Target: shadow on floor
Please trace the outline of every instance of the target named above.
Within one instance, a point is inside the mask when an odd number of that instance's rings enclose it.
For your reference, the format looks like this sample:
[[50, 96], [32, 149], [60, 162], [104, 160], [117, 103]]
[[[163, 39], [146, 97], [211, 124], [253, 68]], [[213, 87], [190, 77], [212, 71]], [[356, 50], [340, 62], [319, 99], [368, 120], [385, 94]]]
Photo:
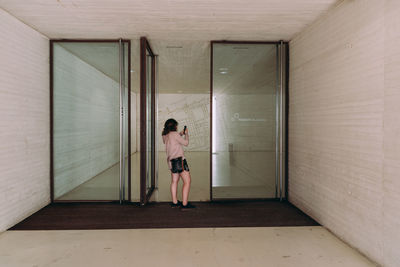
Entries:
[[271, 200], [265, 201], [197, 202], [194, 210], [182, 211], [178, 208], [171, 208], [168, 203], [150, 203], [144, 207], [134, 203], [120, 205], [116, 203], [52, 203], [8, 230], [69, 230], [92, 229], [132, 229], [155, 228], [191, 228], [214, 227], [267, 227], [290, 226], [315, 226], [319, 224], [290, 203]]

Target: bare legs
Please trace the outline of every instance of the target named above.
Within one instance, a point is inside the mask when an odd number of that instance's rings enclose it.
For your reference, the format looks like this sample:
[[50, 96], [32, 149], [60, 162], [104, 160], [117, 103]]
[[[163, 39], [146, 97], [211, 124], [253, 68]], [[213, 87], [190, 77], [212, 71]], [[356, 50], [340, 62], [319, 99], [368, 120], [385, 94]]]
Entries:
[[179, 180], [180, 174], [178, 173], [172, 173], [171, 171], [171, 179], [172, 177], [171, 183], [171, 187], [170, 187], [172, 198], [173, 203], [176, 204], [178, 203], [177, 196], [177, 188]]
[[191, 179], [190, 172], [186, 171], [183, 171], [181, 174], [181, 176], [183, 180], [182, 196], [183, 198], [182, 202], [183, 206], [186, 206], [188, 202], [188, 198], [190, 190]]
[[182, 176], [183, 184], [182, 193], [183, 201], [183, 205], [187, 205], [188, 201], [188, 198], [190, 190], [191, 179], [190, 172], [186, 171], [181, 172], [183, 173], [171, 173], [171, 179], [172, 177], [171, 184], [171, 194], [173, 203], [177, 204], [177, 188], [180, 176], [181, 178]]

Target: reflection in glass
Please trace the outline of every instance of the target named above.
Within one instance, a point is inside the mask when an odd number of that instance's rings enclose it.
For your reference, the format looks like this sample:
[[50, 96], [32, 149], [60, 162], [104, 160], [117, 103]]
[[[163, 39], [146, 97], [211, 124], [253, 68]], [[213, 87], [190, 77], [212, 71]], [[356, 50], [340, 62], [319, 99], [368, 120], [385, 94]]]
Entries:
[[212, 186], [213, 198], [274, 198], [276, 186], [275, 168], [276, 160], [275, 147], [277, 70], [276, 45], [264, 44], [224, 44], [214, 43], [213, 48], [213, 115], [212, 119], [213, 129], [212, 136], [213, 140], [212, 147]]
[[124, 155], [125, 159], [124, 164], [124, 185], [123, 183], [124, 192], [123, 199], [129, 199], [128, 193], [129, 195], [129, 186], [128, 188], [129, 180], [129, 163], [128, 165], [129, 157], [129, 137], [128, 139], [129, 134], [129, 130], [128, 126], [129, 122], [129, 115], [128, 117], [129, 109], [129, 96], [128, 92], [129, 88], [129, 80], [130, 70], [128, 58], [129, 54], [129, 45], [122, 43], [124, 52], [123, 55], [123, 69], [122, 73], [123, 79], [123, 104], [124, 116], [123, 131], [124, 135], [123, 138], [124, 146], [123, 144], [124, 150]]
[[[119, 117], [119, 44], [115, 42], [96, 43], [92, 42], [55, 42], [53, 48], [53, 72], [54, 76], [53, 87], [53, 136], [54, 200], [119, 200], [119, 163], [120, 157], [119, 134], [120, 128]], [[127, 94], [128, 76], [127, 59], [125, 59], [125, 93], [124, 108], [127, 112]], [[127, 125], [124, 129], [125, 135], [125, 156], [128, 152], [127, 146], [128, 140]], [[125, 45], [125, 57], [128, 57], [127, 45]], [[125, 173], [125, 183], [129, 174]], [[128, 170], [127, 163], [124, 170]]]

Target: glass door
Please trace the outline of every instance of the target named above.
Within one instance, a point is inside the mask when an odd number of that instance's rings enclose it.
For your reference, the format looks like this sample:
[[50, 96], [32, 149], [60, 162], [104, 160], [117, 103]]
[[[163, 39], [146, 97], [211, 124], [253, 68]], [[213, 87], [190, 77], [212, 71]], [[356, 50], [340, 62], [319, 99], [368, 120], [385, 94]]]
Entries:
[[51, 40], [51, 52], [51, 162], [52, 200], [56, 202], [71, 201], [119, 201], [130, 200], [130, 138], [129, 132], [130, 80], [129, 70], [130, 60], [130, 42], [123, 40], [92, 40], [88, 41], [76, 40]]
[[211, 162], [211, 199], [247, 199], [276, 198], [283, 197], [284, 189], [284, 117], [284, 81], [282, 73], [283, 61], [280, 56], [283, 50], [283, 44], [275, 43], [249, 42], [212, 42], [211, 62], [211, 92], [212, 112], [211, 119], [212, 123]]
[[140, 193], [140, 201], [142, 205], [146, 204], [149, 200], [155, 188], [155, 176], [156, 172], [155, 159], [156, 154], [155, 131], [155, 120], [156, 116], [155, 111], [156, 100], [155, 87], [155, 55], [152, 50], [148, 41], [145, 37], [142, 37], [140, 41], [140, 61], [141, 65], [140, 70], [140, 112], [141, 110], [140, 119], [140, 124], [141, 132], [140, 136], [141, 150], [140, 163], [141, 169], [140, 171], [141, 175], [140, 184], [141, 188]]

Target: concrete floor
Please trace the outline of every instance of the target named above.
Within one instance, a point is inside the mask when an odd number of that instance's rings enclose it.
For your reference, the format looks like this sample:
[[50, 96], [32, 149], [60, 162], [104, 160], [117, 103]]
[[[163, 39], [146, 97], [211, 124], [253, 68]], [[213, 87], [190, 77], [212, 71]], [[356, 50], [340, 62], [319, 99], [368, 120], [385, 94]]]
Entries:
[[316, 266], [320, 267], [347, 266], [351, 267], [364, 266], [377, 266], [355, 250], [351, 248], [322, 227], [311, 227], [232, 228], [171, 229], [102, 230], [74, 231], [7, 231], [0, 235], [0, 266], [14, 267], [68, 266], [186, 266], [261, 266], [282, 267], [286, 266], [307, 267]]
[[[275, 154], [271, 152], [241, 152], [225, 153], [221, 152], [213, 155], [213, 198], [273, 198], [275, 191], [275, 173], [274, 158]], [[73, 190], [58, 198], [58, 200], [118, 200], [119, 196], [119, 165], [116, 164]], [[188, 161], [192, 177], [192, 181], [190, 197], [190, 201], [208, 201], [210, 198], [210, 173], [209, 152], [186, 152], [185, 155]], [[158, 160], [159, 164], [158, 189], [156, 190], [152, 199], [154, 201], [170, 201], [170, 172], [167, 167], [165, 152], [159, 152]], [[134, 153], [131, 158], [132, 178], [132, 201], [139, 201], [140, 196], [139, 187], [139, 171], [140, 153]], [[178, 191], [180, 196], [182, 184], [181, 180]]]

